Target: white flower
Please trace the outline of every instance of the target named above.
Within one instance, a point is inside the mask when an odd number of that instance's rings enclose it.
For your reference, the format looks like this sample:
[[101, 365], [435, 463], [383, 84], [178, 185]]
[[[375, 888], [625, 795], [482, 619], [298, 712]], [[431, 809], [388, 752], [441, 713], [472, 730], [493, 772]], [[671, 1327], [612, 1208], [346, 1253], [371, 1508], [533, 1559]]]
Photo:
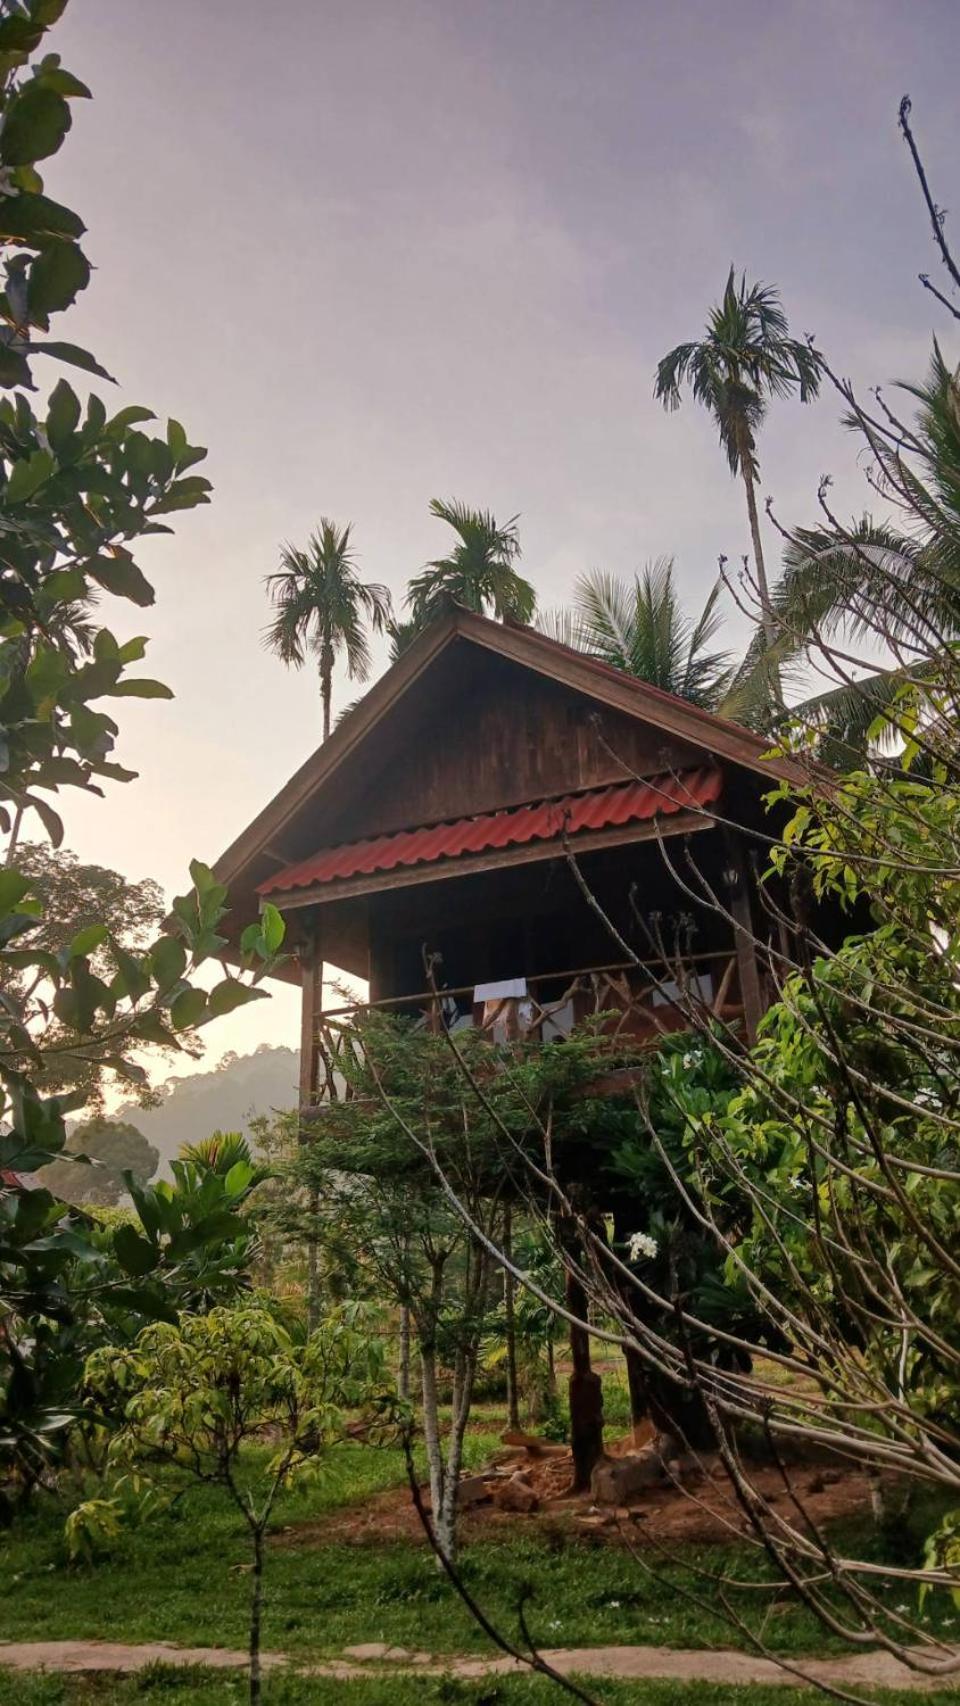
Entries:
[[641, 1231], [628, 1236], [627, 1247], [630, 1261], [635, 1263], [641, 1259], [653, 1259], [657, 1254], [658, 1247], [656, 1240], [646, 1233]]

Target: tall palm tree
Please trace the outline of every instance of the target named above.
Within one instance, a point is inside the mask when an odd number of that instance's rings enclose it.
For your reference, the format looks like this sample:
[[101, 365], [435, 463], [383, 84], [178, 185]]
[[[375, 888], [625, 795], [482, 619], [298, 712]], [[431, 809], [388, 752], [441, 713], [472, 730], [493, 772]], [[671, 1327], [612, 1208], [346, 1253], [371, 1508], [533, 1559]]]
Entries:
[[407, 598], [413, 625], [417, 631], [455, 602], [480, 614], [490, 614], [501, 620], [508, 617], [527, 624], [532, 620], [537, 600], [533, 586], [514, 567], [520, 555], [516, 516], [500, 526], [491, 512], [472, 509], [457, 500], [432, 499], [429, 507], [431, 514], [453, 528], [457, 540], [447, 557], [432, 561], [410, 582]]
[[349, 678], [365, 681], [372, 665], [365, 619], [370, 621], [375, 632], [383, 630], [391, 616], [391, 601], [388, 589], [381, 584], [360, 582], [350, 541], [351, 525], [342, 528], [324, 517], [303, 551], [288, 544], [282, 548], [280, 569], [265, 578], [277, 614], [264, 634], [264, 644], [290, 666], [302, 667], [309, 652], [317, 657], [321, 691], [323, 740], [330, 734], [332, 677], [338, 653], [344, 652]]
[[595, 569], [581, 576], [576, 583], [574, 608], [545, 614], [538, 625], [543, 633], [708, 710], [725, 708], [734, 673], [730, 653], [710, 648], [723, 620], [717, 606], [721, 583], [714, 584], [699, 616], [691, 621], [680, 607], [674, 584], [672, 559], [661, 558], [646, 566], [630, 582]]
[[732, 474], [744, 480], [762, 624], [769, 646], [775, 641], [776, 627], [768, 587], [756, 501], [756, 487], [759, 471], [756, 440], [771, 398], [799, 393], [801, 402], [811, 401], [819, 393], [822, 365], [818, 352], [807, 344], [791, 338], [777, 289], [759, 284], [747, 286], [745, 274], [738, 280], [731, 266], [722, 299], [710, 311], [703, 339], [678, 345], [658, 363], [653, 394], [669, 409], [679, 408], [684, 384], [689, 383], [694, 398], [712, 414]]
[[[821, 728], [832, 749], [848, 764], [865, 754], [870, 729], [893, 704], [906, 681], [937, 673], [948, 646], [960, 639], [960, 375], [948, 366], [936, 343], [925, 383], [899, 387], [920, 404], [913, 424], [900, 420], [891, 412], [885, 422], [851, 414], [845, 423], [867, 437], [874, 467], [873, 482], [901, 515], [879, 520], [867, 514], [845, 527], [826, 525], [792, 532], [783, 555], [783, 574], [770, 596], [778, 638], [771, 654], [762, 632], [754, 637], [738, 676], [744, 685], [776, 655], [781, 668], [835, 645], [842, 656], [824, 665], [827, 675], [858, 675], [806, 700], [797, 709], [809, 722]], [[863, 674], [847, 661], [846, 647], [888, 653], [889, 666]]]

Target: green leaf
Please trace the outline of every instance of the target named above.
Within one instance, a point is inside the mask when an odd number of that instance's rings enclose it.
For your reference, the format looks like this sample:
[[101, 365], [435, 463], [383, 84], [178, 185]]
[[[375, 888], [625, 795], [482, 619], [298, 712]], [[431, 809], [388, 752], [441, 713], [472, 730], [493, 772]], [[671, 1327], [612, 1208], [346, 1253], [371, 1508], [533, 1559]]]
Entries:
[[13, 911], [28, 892], [31, 880], [12, 868], [0, 869], [0, 915]]
[[107, 690], [110, 696], [128, 696], [149, 699], [174, 699], [173, 691], [166, 685], [156, 680], [136, 678], [118, 680], [115, 685]]
[[32, 263], [29, 274], [28, 299], [31, 316], [45, 319], [52, 313], [64, 310], [73, 304], [77, 296], [89, 283], [91, 268], [82, 251], [75, 243], [60, 239], [53, 239], [47, 243]]
[[124, 1272], [134, 1277], [142, 1277], [157, 1267], [159, 1259], [159, 1251], [153, 1244], [136, 1232], [135, 1228], [127, 1223], [116, 1228], [113, 1241], [114, 1250], [117, 1260]]
[[208, 997], [208, 1017], [218, 1018], [255, 999], [266, 997], [267, 991], [249, 986], [234, 978], [227, 978], [213, 988]]
[[163, 936], [156, 942], [151, 950], [150, 959], [152, 974], [160, 990], [168, 990], [180, 981], [184, 974], [187, 957], [184, 945], [175, 937]]
[[38, 73], [35, 80], [41, 87], [51, 89], [66, 98], [91, 98], [91, 90], [71, 73], [61, 67], [57, 66]]
[[182, 991], [174, 1000], [170, 1009], [170, 1018], [175, 1030], [179, 1031], [196, 1026], [207, 1013], [207, 997], [203, 989], [189, 988]]
[[50, 397], [46, 421], [46, 435], [54, 451], [59, 451], [66, 445], [78, 426], [81, 410], [80, 402], [72, 388], [66, 380], [60, 379], [56, 385]]
[[23, 502], [33, 495], [57, 468], [56, 460], [45, 450], [37, 450], [28, 457], [14, 462], [3, 495], [4, 505], [9, 506]]
[[84, 233], [86, 228], [82, 219], [70, 209], [43, 195], [24, 191], [17, 195], [0, 198], [0, 237], [21, 239], [32, 244], [46, 237], [80, 238]]
[[74, 937], [69, 946], [69, 957], [85, 957], [94, 951], [107, 939], [108, 932], [106, 925], [97, 923], [87, 926], [79, 931]]
[[59, 148], [72, 123], [70, 109], [62, 95], [29, 82], [16, 95], [8, 107], [0, 135], [0, 160], [7, 165], [31, 164], [54, 154]]
[[63, 823], [59, 815], [48, 803], [33, 796], [27, 796], [25, 803], [36, 811], [54, 847], [59, 848], [62, 844], [64, 833]]
[[116, 596], [125, 598], [141, 607], [152, 605], [155, 600], [154, 589], [126, 551], [112, 557], [101, 555], [87, 561], [85, 567], [90, 576], [107, 591]]
[[30, 353], [50, 356], [103, 378], [112, 383], [116, 383], [115, 378], [86, 350], [71, 343], [60, 341], [47, 341], [41, 344], [31, 342], [29, 349]]
[[128, 405], [111, 418], [106, 426], [107, 433], [112, 437], [119, 437], [129, 427], [138, 423], [156, 419], [155, 412], [141, 405]]
[[265, 946], [269, 955], [273, 955], [279, 952], [285, 937], [285, 921], [276, 906], [268, 902], [263, 905], [261, 916], [261, 930]]

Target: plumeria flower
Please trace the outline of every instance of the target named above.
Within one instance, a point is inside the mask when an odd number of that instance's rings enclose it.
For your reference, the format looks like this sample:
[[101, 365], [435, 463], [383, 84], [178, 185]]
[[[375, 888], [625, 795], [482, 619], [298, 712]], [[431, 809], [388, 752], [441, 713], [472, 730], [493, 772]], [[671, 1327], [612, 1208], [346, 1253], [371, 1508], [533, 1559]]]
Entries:
[[639, 1231], [628, 1236], [627, 1247], [630, 1261], [635, 1263], [642, 1259], [652, 1259], [657, 1255], [658, 1247], [656, 1240], [645, 1232]]

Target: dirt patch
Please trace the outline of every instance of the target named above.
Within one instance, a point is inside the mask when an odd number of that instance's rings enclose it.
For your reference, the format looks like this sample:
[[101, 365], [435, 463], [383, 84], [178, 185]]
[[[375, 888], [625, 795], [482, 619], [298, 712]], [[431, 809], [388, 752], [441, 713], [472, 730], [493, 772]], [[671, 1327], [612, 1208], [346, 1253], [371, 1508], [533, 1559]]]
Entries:
[[[628, 1505], [617, 1510], [593, 1506], [590, 1495], [571, 1496], [572, 1460], [568, 1451], [540, 1458], [522, 1450], [496, 1453], [496, 1468], [502, 1476], [520, 1471], [537, 1495], [538, 1508], [531, 1512], [500, 1510], [491, 1502], [478, 1503], [461, 1514], [464, 1540], [507, 1539], [517, 1534], [517, 1524], [558, 1544], [577, 1539], [594, 1544], [622, 1544], [626, 1535], [632, 1544], [728, 1544], [742, 1538], [748, 1526], [720, 1461], [709, 1455], [702, 1459], [703, 1475], [690, 1477], [684, 1486], [650, 1487]], [[304, 1547], [335, 1541], [361, 1545], [405, 1541], [427, 1543], [406, 1486], [389, 1490], [318, 1519], [287, 1527], [271, 1537], [274, 1545]], [[790, 1486], [817, 1523], [828, 1523], [860, 1513], [869, 1506], [869, 1488], [864, 1475], [816, 1466], [792, 1468]], [[751, 1471], [755, 1490], [785, 1518], [795, 1514], [790, 1495], [777, 1468], [759, 1465]], [[628, 1435], [610, 1446], [610, 1455], [621, 1455], [633, 1448]]]

